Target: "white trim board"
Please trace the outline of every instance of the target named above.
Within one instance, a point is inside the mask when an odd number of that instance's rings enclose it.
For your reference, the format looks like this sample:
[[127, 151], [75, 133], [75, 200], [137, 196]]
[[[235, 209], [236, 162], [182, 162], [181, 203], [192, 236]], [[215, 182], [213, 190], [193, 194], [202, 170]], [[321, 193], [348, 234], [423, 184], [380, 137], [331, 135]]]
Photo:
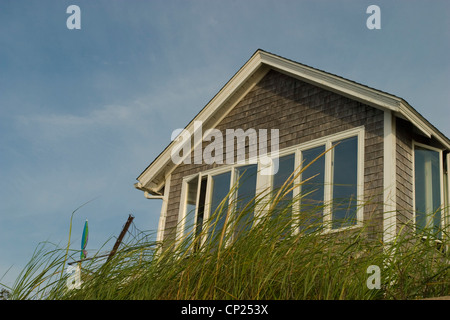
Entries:
[[395, 117], [391, 111], [384, 111], [384, 129], [383, 168], [383, 187], [384, 193], [383, 197], [384, 203], [383, 212], [383, 241], [386, 243], [393, 241], [396, 235], [397, 230], [396, 203], [396, 184], [397, 180], [396, 173], [396, 134]]
[[157, 242], [162, 242], [164, 238], [165, 225], [167, 213], [167, 209], [170, 190], [171, 180], [171, 175], [168, 175], [165, 180], [166, 180], [164, 191], [163, 201], [161, 207], [160, 216], [158, 225], [157, 236]]
[[433, 147], [413, 140], [412, 143], [412, 148], [413, 160], [412, 164], [413, 176], [413, 222], [415, 226], [416, 220], [416, 199], [415, 174], [415, 147], [417, 146], [426, 149], [434, 151], [439, 153], [439, 169], [440, 173], [439, 176], [440, 182], [439, 180], [440, 186], [440, 206], [442, 210], [441, 213], [441, 219], [440, 223], [442, 228], [444, 228], [446, 224], [445, 196], [444, 185], [444, 178], [443, 155], [443, 150], [438, 148]]

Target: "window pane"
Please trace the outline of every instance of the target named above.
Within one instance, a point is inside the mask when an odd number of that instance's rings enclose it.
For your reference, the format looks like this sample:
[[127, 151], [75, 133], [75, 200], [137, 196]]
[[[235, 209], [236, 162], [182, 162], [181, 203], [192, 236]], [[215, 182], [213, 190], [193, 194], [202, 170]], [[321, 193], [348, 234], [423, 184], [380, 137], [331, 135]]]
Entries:
[[441, 214], [440, 210], [441, 200], [440, 171], [440, 165], [439, 152], [419, 147], [416, 146], [414, 152], [415, 162], [415, 198], [416, 220], [417, 229], [422, 230], [428, 228], [435, 232], [439, 230], [441, 218]]
[[334, 229], [356, 224], [357, 220], [356, 211], [357, 213], [357, 204], [356, 200], [357, 196], [357, 170], [358, 166], [357, 159], [357, 150], [358, 146], [357, 141], [357, 137], [353, 137], [333, 143], [335, 147], [333, 150], [333, 182], [332, 186], [333, 190], [332, 229]]
[[206, 176], [201, 179], [200, 192], [199, 199], [197, 216], [196, 227], [196, 236], [200, 235], [203, 226], [204, 212], [206, 195], [207, 183], [207, 176]]
[[194, 226], [196, 206], [197, 197], [198, 183], [198, 176], [187, 183], [187, 193], [186, 210], [184, 220], [184, 235], [187, 235], [193, 232], [192, 231]]
[[[222, 230], [224, 226], [225, 221], [228, 208], [228, 195], [230, 188], [230, 184], [231, 172], [227, 172], [212, 177], [212, 185], [211, 202], [210, 219], [211, 227], [209, 231], [209, 238], [215, 238], [221, 235]], [[224, 201], [222, 200], [227, 199]]]
[[313, 161], [325, 151], [325, 146], [319, 146], [302, 152], [302, 158], [303, 167], [309, 166], [307, 168], [303, 169], [301, 187], [301, 210], [303, 219], [302, 223], [301, 230], [308, 228], [317, 229], [323, 221], [324, 182], [325, 170], [325, 155]]
[[[288, 179], [292, 179], [292, 174], [295, 168], [295, 154], [291, 154], [279, 158], [278, 161], [279, 167], [277, 173], [273, 175], [273, 185], [272, 183], [273, 196], [277, 195], [281, 188]], [[293, 192], [289, 191], [283, 198], [279, 199], [277, 205], [276, 203], [275, 210], [273, 216], [275, 218], [281, 213], [285, 214], [287, 219], [291, 220], [292, 214], [292, 204]], [[285, 187], [282, 192], [283, 193], [291, 188], [294, 185], [291, 183]]]
[[248, 165], [236, 169], [236, 180], [238, 184], [237, 194], [236, 201], [236, 213], [238, 216], [238, 225], [236, 229], [236, 233], [239, 233], [241, 231], [250, 229], [251, 227], [254, 215], [254, 205], [255, 203], [254, 198], [256, 194], [257, 165]]

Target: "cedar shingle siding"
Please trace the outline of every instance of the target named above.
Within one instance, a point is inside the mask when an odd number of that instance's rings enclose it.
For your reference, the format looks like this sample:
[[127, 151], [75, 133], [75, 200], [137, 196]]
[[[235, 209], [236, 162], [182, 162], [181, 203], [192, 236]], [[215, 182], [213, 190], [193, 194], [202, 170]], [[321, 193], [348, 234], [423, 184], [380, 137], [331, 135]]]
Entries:
[[[382, 233], [383, 217], [383, 111], [320, 88], [275, 71], [271, 70], [229, 113], [216, 128], [221, 130], [225, 137], [225, 129], [279, 129], [280, 150], [287, 147], [330, 135], [346, 130], [365, 125], [364, 176], [364, 191], [366, 199], [371, 203], [364, 208], [364, 219], [367, 223], [369, 217], [373, 223], [371, 230]], [[169, 195], [164, 238], [169, 239], [174, 237], [179, 211], [179, 204], [183, 177], [189, 175], [209, 169], [218, 165], [181, 164], [173, 171]], [[406, 146], [408, 141], [406, 136], [403, 140], [397, 139], [397, 153], [400, 158], [397, 170], [400, 179], [398, 197], [398, 206], [403, 206], [409, 209], [409, 203], [412, 198], [411, 177], [403, 168], [403, 162], [411, 166], [411, 151]]]
[[411, 124], [397, 117], [396, 122], [396, 169], [397, 181], [396, 190], [397, 212], [398, 210], [397, 219], [397, 231], [404, 227], [404, 225], [413, 222], [413, 153], [412, 146], [413, 128]]

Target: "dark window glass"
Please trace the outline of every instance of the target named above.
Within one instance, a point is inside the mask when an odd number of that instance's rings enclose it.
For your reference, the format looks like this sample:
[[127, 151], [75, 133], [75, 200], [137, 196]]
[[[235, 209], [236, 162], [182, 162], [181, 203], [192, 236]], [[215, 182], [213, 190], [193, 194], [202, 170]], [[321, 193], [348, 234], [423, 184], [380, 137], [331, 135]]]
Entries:
[[414, 151], [415, 187], [416, 226], [418, 231], [427, 229], [433, 232], [439, 232], [440, 228], [441, 214], [441, 202], [440, 165], [439, 152], [416, 146]]
[[301, 188], [301, 216], [302, 220], [300, 226], [300, 230], [305, 229], [314, 230], [321, 226], [323, 222], [324, 185], [325, 169], [325, 155], [319, 157], [325, 150], [325, 146], [319, 146], [302, 152], [302, 162], [303, 166]]
[[240, 232], [251, 228], [254, 215], [254, 210], [256, 190], [257, 172], [257, 165], [249, 165], [236, 168], [236, 173], [237, 190], [235, 212], [237, 220], [236, 235]]
[[210, 216], [210, 220], [209, 239], [217, 240], [221, 235], [225, 222], [228, 209], [228, 196], [230, 188], [230, 184], [231, 172], [228, 172], [212, 176], [211, 201]]
[[332, 186], [333, 190], [332, 194], [333, 198], [332, 217], [332, 228], [335, 229], [356, 224], [357, 220], [357, 177], [358, 167], [357, 158], [358, 148], [357, 137], [351, 137], [332, 144], [336, 147], [333, 149], [332, 172], [333, 181]]

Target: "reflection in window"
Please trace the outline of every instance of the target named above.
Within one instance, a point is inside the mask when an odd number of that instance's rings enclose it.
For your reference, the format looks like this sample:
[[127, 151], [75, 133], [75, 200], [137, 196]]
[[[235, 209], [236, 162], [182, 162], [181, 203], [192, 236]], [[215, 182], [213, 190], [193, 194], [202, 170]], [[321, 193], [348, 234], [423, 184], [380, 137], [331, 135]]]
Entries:
[[235, 235], [242, 231], [249, 230], [251, 227], [254, 216], [254, 210], [256, 190], [257, 169], [257, 165], [249, 165], [236, 168], [236, 179], [238, 187], [236, 199], [235, 214], [239, 216], [237, 218], [238, 223], [236, 228]]
[[217, 240], [220, 236], [225, 223], [225, 221], [228, 209], [228, 195], [230, 188], [230, 184], [231, 172], [227, 172], [213, 176], [212, 177], [211, 207], [210, 210], [210, 220], [209, 239]]
[[427, 229], [433, 232], [438, 232], [440, 227], [441, 215], [440, 207], [441, 203], [440, 169], [440, 153], [436, 151], [416, 146], [415, 147], [414, 152], [415, 194], [416, 227], [418, 231]]
[[[295, 168], [295, 154], [289, 154], [278, 159], [278, 165], [279, 165], [277, 173], [273, 175], [273, 185], [272, 183], [273, 196], [276, 196], [286, 181], [292, 179], [292, 174]], [[291, 219], [292, 215], [292, 208], [293, 190], [287, 193], [280, 199], [278, 201], [274, 209], [273, 218], [277, 217], [281, 213], [286, 216], [287, 219]], [[281, 192], [280, 196], [290, 189], [292, 188], [293, 184], [291, 182], [289, 185], [285, 186]]]
[[332, 186], [333, 190], [332, 195], [333, 199], [332, 216], [332, 228], [335, 229], [356, 224], [357, 220], [357, 173], [358, 169], [357, 156], [358, 149], [357, 137], [353, 137], [333, 143], [335, 147], [332, 153], [333, 157], [332, 164]]
[[324, 185], [325, 187], [325, 156], [321, 156], [320, 158], [316, 159], [318, 157], [325, 151], [325, 146], [319, 146], [302, 152], [302, 162], [304, 168], [302, 172], [301, 193], [301, 211], [304, 216], [300, 228], [302, 230], [306, 228], [311, 228], [311, 230], [316, 230], [323, 221]]

